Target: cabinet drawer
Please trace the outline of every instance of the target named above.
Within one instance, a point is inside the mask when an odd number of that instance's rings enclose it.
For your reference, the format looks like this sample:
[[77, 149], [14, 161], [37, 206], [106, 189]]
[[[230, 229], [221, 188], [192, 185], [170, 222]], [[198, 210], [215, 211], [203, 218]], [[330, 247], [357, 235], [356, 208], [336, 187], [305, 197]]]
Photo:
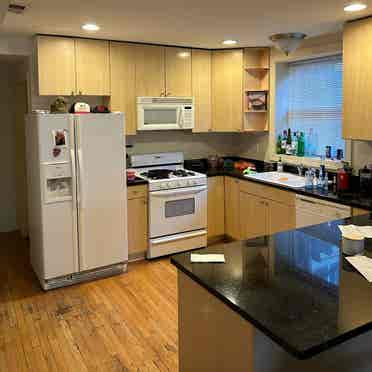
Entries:
[[147, 185], [139, 185], [137, 186], [131, 186], [127, 188], [127, 197], [129, 200], [131, 199], [143, 197], [147, 197]]
[[273, 187], [268, 186], [259, 184], [254, 182], [246, 181], [240, 181], [240, 190], [247, 193], [271, 200], [281, 203], [289, 205], [295, 205], [295, 193], [285, 191], [277, 189]]

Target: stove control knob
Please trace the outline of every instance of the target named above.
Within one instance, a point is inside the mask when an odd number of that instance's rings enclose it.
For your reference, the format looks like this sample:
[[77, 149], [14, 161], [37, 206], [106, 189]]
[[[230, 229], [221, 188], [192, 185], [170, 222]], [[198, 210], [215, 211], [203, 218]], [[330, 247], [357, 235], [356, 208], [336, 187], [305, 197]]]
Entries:
[[168, 186], [164, 183], [161, 183], [160, 186], [161, 189], [166, 189], [167, 187]]
[[173, 186], [172, 182], [169, 182], [165, 185], [169, 188], [172, 188]]
[[191, 186], [196, 184], [196, 181], [192, 180], [190, 180], [189, 183], [190, 187]]

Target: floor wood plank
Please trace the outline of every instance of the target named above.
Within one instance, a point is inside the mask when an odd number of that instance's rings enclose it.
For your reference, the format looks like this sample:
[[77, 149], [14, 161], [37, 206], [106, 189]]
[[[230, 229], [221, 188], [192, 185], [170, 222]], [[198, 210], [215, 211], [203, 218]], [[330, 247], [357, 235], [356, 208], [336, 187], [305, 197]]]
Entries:
[[167, 259], [131, 263], [127, 274], [46, 292], [41, 289], [29, 263], [28, 250], [28, 242], [22, 239], [18, 233], [0, 233], [0, 372], [48, 372], [52, 371], [63, 372], [75, 371], [84, 372], [98, 371], [113, 372], [174, 372], [178, 371], [177, 306], [177, 289], [176, 270]]

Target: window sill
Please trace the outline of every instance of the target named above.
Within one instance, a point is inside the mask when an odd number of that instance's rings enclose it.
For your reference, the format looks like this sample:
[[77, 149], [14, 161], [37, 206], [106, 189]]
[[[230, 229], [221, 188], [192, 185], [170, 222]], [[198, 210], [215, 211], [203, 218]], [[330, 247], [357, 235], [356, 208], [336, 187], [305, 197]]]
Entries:
[[[297, 165], [301, 164], [307, 168], [312, 167], [320, 167], [321, 163], [321, 162], [320, 158], [316, 157], [317, 158], [307, 157], [300, 157], [291, 155], [279, 154], [273, 154], [271, 158], [274, 161], [278, 161], [280, 157], [283, 163]], [[342, 161], [338, 160], [335, 160], [325, 159], [325, 163], [326, 169], [335, 170], [336, 170], [342, 167], [343, 165]]]

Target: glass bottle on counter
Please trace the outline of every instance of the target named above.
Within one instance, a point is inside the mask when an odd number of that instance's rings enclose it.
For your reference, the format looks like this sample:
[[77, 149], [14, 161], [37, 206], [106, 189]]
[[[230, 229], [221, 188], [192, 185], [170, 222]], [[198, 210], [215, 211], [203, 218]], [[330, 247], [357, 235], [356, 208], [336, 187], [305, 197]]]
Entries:
[[278, 136], [278, 137], [276, 145], [276, 153], [278, 154], [282, 154], [282, 137], [280, 133]]
[[302, 132], [301, 131], [298, 137], [297, 150], [297, 156], [303, 157], [305, 154], [305, 142], [304, 133]]
[[285, 130], [284, 129], [282, 139], [282, 143], [281, 154], [285, 154], [286, 153], [287, 139], [287, 131]]
[[292, 146], [292, 155], [297, 155], [298, 147], [298, 137], [297, 137], [299, 132], [295, 132], [293, 133]]
[[286, 153], [287, 155], [291, 155], [292, 153], [292, 140], [291, 131], [289, 127], [288, 132], [286, 144]]

